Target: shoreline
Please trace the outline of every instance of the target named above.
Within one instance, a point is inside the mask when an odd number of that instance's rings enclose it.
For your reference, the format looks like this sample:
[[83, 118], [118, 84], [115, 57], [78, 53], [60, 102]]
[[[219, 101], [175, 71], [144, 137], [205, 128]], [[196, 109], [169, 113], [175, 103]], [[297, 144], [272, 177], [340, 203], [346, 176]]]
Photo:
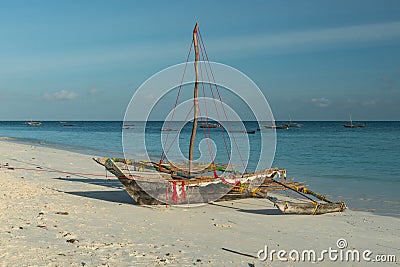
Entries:
[[[29, 139], [14, 137], [0, 136], [0, 142], [12, 143], [43, 148], [47, 148], [62, 151], [93, 157], [110, 157], [115, 158], [124, 157], [122, 152], [111, 152], [107, 150], [101, 150], [93, 148], [87, 147], [72, 146], [64, 144], [58, 143], [50, 143], [41, 141], [37, 139]], [[310, 184], [310, 189], [314, 190], [322, 194], [335, 201], [344, 201], [347, 205], [348, 210], [350, 205], [350, 210], [356, 211], [369, 212], [376, 215], [383, 216], [387, 216], [396, 218], [400, 218], [400, 212], [395, 213], [386, 211], [381, 211], [376, 210], [376, 207], [372, 207], [365, 205], [363, 205], [361, 197], [357, 197], [353, 198], [349, 195], [337, 194], [332, 194], [327, 190], [319, 189]], [[389, 200], [385, 200], [380, 204], [384, 205], [390, 203]], [[371, 204], [373, 200], [367, 198], [364, 200]], [[395, 202], [394, 205], [399, 205], [399, 202]]]
[[[2, 220], [0, 235], [0, 261], [7, 266], [37, 265], [64, 266], [124, 266], [128, 265], [141, 266], [164, 265], [174, 266], [189, 265], [220, 266], [241, 266], [270, 264], [280, 266], [287, 266], [288, 262], [267, 262], [230, 252], [224, 248], [255, 256], [266, 245], [275, 250], [308, 249], [321, 250], [330, 247], [335, 248], [338, 238], [346, 238], [350, 248], [362, 250], [368, 249], [375, 253], [395, 254], [398, 262], [390, 264], [399, 264], [400, 230], [400, 219], [393, 217], [376, 215], [369, 212], [347, 210], [343, 212], [316, 216], [304, 215], [283, 215], [266, 200], [253, 199], [215, 203], [193, 208], [136, 205], [124, 190], [118, 180], [111, 174], [105, 175], [104, 169], [91, 160], [90, 156], [73, 152], [10, 142], [0, 140], [0, 165], [8, 164], [15, 167], [26, 167], [39, 170], [51, 169], [75, 173], [93, 174], [93, 176], [65, 174], [41, 171], [0, 169], [1, 196], [0, 209]], [[326, 261], [315, 263], [324, 266], [337, 263]], [[366, 264], [353, 262], [349, 265], [360, 266]], [[309, 266], [307, 262], [291, 264]]]

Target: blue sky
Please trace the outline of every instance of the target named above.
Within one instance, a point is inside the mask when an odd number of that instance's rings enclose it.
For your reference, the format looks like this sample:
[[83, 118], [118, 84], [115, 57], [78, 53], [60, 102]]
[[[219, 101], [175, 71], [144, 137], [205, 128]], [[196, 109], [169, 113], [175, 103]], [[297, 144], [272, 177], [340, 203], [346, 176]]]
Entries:
[[210, 60], [230, 65], [245, 73], [257, 83], [269, 102], [276, 119], [287, 120], [289, 115], [295, 120], [347, 120], [350, 112], [354, 120], [400, 120], [400, 1], [372, 1], [202, 1], [198, 2], [174, 1], [0, 1], [0, 120], [122, 120], [129, 100], [137, 87], [153, 74], [169, 66], [185, 61], [191, 40], [191, 32], [196, 21], [199, 22]]

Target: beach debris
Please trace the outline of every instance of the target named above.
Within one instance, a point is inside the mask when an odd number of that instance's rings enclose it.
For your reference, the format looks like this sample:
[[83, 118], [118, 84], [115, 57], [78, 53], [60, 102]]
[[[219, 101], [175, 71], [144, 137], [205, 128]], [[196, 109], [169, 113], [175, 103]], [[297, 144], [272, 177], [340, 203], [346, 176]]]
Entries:
[[47, 226], [45, 225], [37, 225], [38, 228], [47, 229]]
[[56, 214], [61, 215], [69, 215], [69, 213], [67, 212], [56, 212]]
[[222, 248], [222, 250], [230, 252], [236, 254], [248, 257], [255, 258], [257, 259], [257, 257], [253, 255], [245, 253], [244, 253], [237, 251], [226, 248]]
[[79, 240], [75, 239], [69, 239], [67, 240], [66, 241], [66, 242], [71, 243], [79, 242]]
[[226, 228], [230, 228], [233, 226], [229, 224], [222, 224], [214, 223], [213, 225], [217, 227]]

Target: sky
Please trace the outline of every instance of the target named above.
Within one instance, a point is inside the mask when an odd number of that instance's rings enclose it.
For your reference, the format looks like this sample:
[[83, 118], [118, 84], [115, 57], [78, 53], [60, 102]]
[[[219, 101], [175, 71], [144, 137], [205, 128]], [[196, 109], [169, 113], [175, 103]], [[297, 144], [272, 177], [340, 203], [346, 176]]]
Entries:
[[350, 112], [354, 120], [400, 120], [400, 2], [384, 0], [290, 1], [118, 1], [21, 1], [0, 1], [0, 120], [123, 120], [128, 103], [139, 86], [154, 74], [172, 65], [185, 62], [191, 42], [194, 24], [198, 21], [210, 61], [230, 65], [244, 73], [254, 81], [266, 97], [277, 120], [287, 120], [290, 115], [293, 120], [348, 120]]

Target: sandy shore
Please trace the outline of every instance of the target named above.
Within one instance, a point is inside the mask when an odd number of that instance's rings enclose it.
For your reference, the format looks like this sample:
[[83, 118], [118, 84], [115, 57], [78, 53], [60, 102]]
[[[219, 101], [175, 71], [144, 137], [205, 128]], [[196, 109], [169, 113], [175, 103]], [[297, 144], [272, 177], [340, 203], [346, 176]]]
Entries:
[[[367, 262], [332, 262], [328, 257], [322, 262], [282, 262], [277, 259], [264, 261], [230, 252], [223, 248], [255, 256], [267, 245], [269, 250], [297, 250], [312, 249], [318, 253], [330, 247], [337, 249], [337, 240], [344, 237], [349, 245], [346, 249], [372, 250], [372, 258], [378, 254], [396, 255], [397, 262], [370, 264], [378, 266], [398, 266], [400, 257], [400, 220], [396, 218], [379, 216], [368, 213], [348, 210], [342, 213], [314, 216], [301, 216], [281, 215], [267, 200], [251, 200], [217, 203], [195, 208], [159, 207], [137, 206], [121, 187], [120, 182], [109, 173], [107, 178], [103, 168], [91, 160], [90, 156], [47, 148], [12, 143], [0, 141], [0, 164], [37, 170], [0, 169], [0, 266], [152, 266], [156, 265], [183, 266], [201, 265], [206, 266], [308, 266], [313, 263], [322, 266], [339, 264], [349, 266], [366, 266]], [[59, 170], [83, 174], [65, 174], [40, 170]]]

